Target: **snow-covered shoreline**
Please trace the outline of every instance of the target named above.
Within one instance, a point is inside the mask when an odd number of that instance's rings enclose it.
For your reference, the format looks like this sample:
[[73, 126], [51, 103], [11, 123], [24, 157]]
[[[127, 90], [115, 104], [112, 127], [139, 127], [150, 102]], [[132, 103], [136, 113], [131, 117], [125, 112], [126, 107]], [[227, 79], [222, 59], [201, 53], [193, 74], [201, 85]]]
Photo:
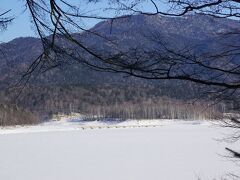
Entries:
[[153, 128], [161, 126], [172, 125], [177, 123], [178, 124], [202, 125], [212, 126], [211, 122], [204, 120], [172, 120], [166, 119], [144, 120], [123, 120], [119, 119], [115, 120], [101, 120], [87, 121], [83, 119], [75, 117], [65, 117], [58, 120], [54, 119], [37, 125], [15, 126], [3, 127], [0, 128], [0, 135], [3, 134], [29, 133], [51, 132], [52, 131], [69, 131], [84, 130], [99, 129], [122, 128]]

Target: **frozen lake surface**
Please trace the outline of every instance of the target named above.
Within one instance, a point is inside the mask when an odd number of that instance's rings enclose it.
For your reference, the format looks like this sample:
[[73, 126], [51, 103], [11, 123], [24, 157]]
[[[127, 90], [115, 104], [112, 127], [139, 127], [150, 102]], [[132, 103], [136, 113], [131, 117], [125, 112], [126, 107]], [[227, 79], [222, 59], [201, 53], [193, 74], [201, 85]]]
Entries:
[[[224, 129], [214, 126], [209, 123], [176, 121], [159, 121], [161, 120], [150, 123], [144, 121], [140, 122], [134, 121], [120, 122], [114, 125], [108, 123], [90, 122], [85, 124], [75, 121], [61, 123], [59, 122], [46, 123], [35, 127], [19, 127], [0, 130], [0, 179], [5, 180], [191, 180], [199, 178], [206, 180], [223, 177], [228, 173], [239, 172], [239, 167], [223, 155], [228, 155], [224, 149], [226, 146], [240, 149], [239, 143], [231, 144], [227, 144], [215, 140], [224, 137], [224, 133], [228, 133], [229, 129]], [[145, 126], [146, 124], [155, 126], [135, 128], [140, 125]], [[112, 128], [107, 128], [107, 126], [112, 126]], [[114, 128], [115, 125], [120, 128]], [[99, 126], [104, 127], [101, 130]], [[83, 126], [88, 127], [84, 129]]]

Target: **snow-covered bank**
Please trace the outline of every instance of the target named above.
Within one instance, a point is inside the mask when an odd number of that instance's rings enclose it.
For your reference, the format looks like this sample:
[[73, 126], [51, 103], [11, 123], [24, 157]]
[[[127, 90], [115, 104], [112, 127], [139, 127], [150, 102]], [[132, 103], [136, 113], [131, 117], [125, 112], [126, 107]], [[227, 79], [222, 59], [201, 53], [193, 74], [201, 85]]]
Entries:
[[[153, 180], [157, 179], [166, 180], [191, 180], [199, 178], [208, 179], [219, 178], [230, 172], [238, 172], [240, 167], [220, 155], [226, 155], [224, 148], [226, 144], [216, 141], [215, 138], [221, 138], [228, 130], [215, 127], [207, 123], [202, 123], [198, 121], [163, 121], [157, 120], [152, 122], [160, 126], [145, 128], [117, 128], [91, 129], [83, 130], [78, 126], [99, 126], [102, 124], [103, 127], [114, 125], [109, 122], [84, 122], [78, 121], [68, 122], [50, 122], [34, 127], [22, 127], [9, 130], [1, 130], [0, 141], [0, 147], [1, 151], [0, 156], [0, 179], [9, 180], [106, 180]], [[120, 121], [113, 126], [122, 125], [136, 125], [137, 121]], [[235, 144], [235, 149], [240, 149], [239, 144]], [[140, 121], [145, 125], [151, 122]], [[15, 134], [11, 134], [6, 132], [11, 131]]]
[[204, 125], [210, 125], [212, 124], [208, 121], [190, 120], [189, 121], [183, 120], [165, 120], [161, 119], [151, 120], [134, 120], [112, 119], [106, 119], [90, 121], [87, 121], [82, 118], [81, 119], [78, 115], [77, 117], [73, 117], [69, 116], [70, 117], [66, 117], [59, 119], [61, 120], [51, 120], [37, 125], [29, 126], [16, 126], [4, 127], [0, 128], [0, 134], [24, 133], [37, 133], [42, 132], [59, 131], [63, 131], [86, 130], [93, 129], [126, 128], [147, 128], [152, 127], [150, 128], [157, 127], [166, 125], [177, 124], [188, 124], [195, 125], [199, 124]]

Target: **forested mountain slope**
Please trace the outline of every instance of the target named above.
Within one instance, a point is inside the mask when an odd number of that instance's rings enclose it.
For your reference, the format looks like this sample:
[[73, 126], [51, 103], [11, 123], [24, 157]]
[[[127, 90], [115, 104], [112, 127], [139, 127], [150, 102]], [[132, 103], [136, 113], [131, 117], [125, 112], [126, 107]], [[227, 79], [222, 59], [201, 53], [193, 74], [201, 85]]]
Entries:
[[[39, 111], [44, 109], [45, 113], [64, 111], [69, 111], [69, 104], [73, 104], [75, 111], [83, 111], [83, 106], [96, 107], [93, 105], [105, 105], [122, 104], [126, 103], [131, 104], [138, 104], [139, 102], [150, 101], [158, 104], [157, 100], [164, 98], [175, 99], [173, 102], [192, 99], [198, 96], [201, 88], [197, 88], [192, 83], [188, 83], [177, 81], [152, 81], [131, 77], [127, 77], [123, 74], [118, 74], [94, 71], [87, 67], [72, 61], [71, 63], [59, 67], [35, 78], [34, 81], [29, 82], [29, 87], [25, 89], [22, 95], [15, 103], [32, 111]], [[101, 37], [89, 32], [79, 33], [73, 35], [89, 47], [107, 53], [114, 50], [110, 41], [118, 44], [121, 49], [126, 50], [133, 48], [139, 48], [143, 47], [149, 49], [158, 47], [158, 41], [164, 42], [171, 47], [194, 47], [194, 52], [205, 52], [211, 49], [219, 49], [219, 41], [226, 43], [229, 41], [239, 43], [240, 39], [234, 38], [225, 38], [223, 39], [221, 35], [235, 29], [239, 29], [240, 25], [238, 21], [227, 19], [217, 19], [209, 16], [193, 15], [181, 17], [172, 17], [152, 16], [137, 15], [127, 18], [123, 18], [117, 19], [112, 22], [108, 21], [101, 22], [94, 26], [90, 31], [101, 35]], [[42, 47], [41, 42], [38, 38], [27, 37], [25, 38], [21, 37], [13, 40], [7, 43], [0, 44], [0, 76], [1, 102], [12, 102], [14, 96], [10, 91], [6, 91], [6, 87], [12, 87], [21, 77], [26, 71], [29, 66], [41, 52]], [[85, 111], [89, 113], [91, 108], [85, 108]], [[64, 103], [60, 100], [62, 96], [64, 100]], [[48, 108], [43, 107], [48, 103]], [[106, 91], [106, 93], [101, 94], [102, 91]], [[159, 118], [162, 115], [158, 114]]]

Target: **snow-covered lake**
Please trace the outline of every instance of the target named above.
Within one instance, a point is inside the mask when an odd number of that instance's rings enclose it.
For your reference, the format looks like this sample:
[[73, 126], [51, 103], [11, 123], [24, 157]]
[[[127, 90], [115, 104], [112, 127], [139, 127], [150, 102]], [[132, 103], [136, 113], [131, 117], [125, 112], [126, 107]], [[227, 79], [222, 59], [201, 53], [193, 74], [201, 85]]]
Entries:
[[[240, 168], [234, 163], [227, 158], [222, 157], [228, 153], [224, 150], [226, 143], [216, 141], [215, 139], [224, 137], [228, 130], [216, 127], [208, 123], [176, 121], [157, 121], [152, 124], [159, 125], [155, 127], [125, 128], [112, 128], [94, 129], [88, 128], [83, 130], [82, 124], [72, 122], [68, 124], [64, 123], [51, 123], [33, 127], [25, 127], [0, 130], [0, 179], [3, 180], [192, 180], [200, 178], [203, 180], [208, 179], [219, 178], [231, 172], [239, 172]], [[228, 146], [240, 149], [239, 143], [227, 144]], [[140, 125], [133, 122], [128, 123], [124, 122], [127, 125]], [[106, 127], [102, 123], [100, 127]]]

